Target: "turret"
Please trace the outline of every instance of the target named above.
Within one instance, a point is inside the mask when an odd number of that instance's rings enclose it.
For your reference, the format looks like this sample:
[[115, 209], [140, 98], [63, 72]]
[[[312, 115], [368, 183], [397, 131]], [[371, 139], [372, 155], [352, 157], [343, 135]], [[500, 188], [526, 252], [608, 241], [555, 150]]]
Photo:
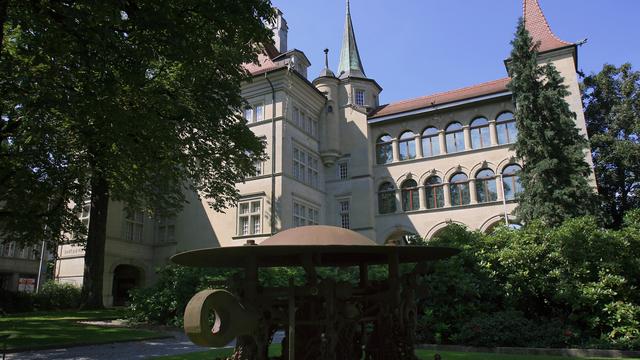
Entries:
[[319, 91], [326, 95], [326, 104], [320, 120], [321, 136], [321, 142], [320, 153], [322, 161], [325, 166], [332, 166], [340, 156], [340, 147], [339, 136], [340, 126], [339, 122], [338, 93], [338, 86], [340, 81], [330, 69], [328, 62], [328, 54], [329, 50], [325, 48], [325, 66], [313, 83]]
[[371, 79], [366, 76], [358, 48], [351, 16], [349, 0], [347, 0], [345, 26], [340, 56], [340, 61], [338, 71], [338, 77], [341, 82], [341, 89], [340, 100], [341, 106], [353, 106], [366, 112], [378, 106], [378, 96], [382, 89], [375, 80]]

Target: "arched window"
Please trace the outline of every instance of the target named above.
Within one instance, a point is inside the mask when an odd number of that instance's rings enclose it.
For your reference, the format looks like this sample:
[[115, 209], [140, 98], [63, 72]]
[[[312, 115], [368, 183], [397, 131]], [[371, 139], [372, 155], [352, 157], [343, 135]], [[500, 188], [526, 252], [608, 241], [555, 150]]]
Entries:
[[465, 150], [464, 140], [464, 136], [461, 123], [455, 122], [451, 124], [446, 128], [446, 143], [447, 153], [453, 153]]
[[377, 164], [385, 164], [393, 162], [393, 155], [392, 138], [388, 134], [384, 134], [378, 138], [376, 145], [376, 154]]
[[488, 202], [497, 200], [497, 190], [494, 171], [487, 169], [482, 169], [477, 173], [475, 182], [476, 186], [476, 190], [477, 200], [480, 203]]
[[442, 181], [438, 176], [432, 176], [427, 179], [425, 183], [426, 201], [426, 205], [428, 209], [439, 208], [444, 207], [444, 191]]
[[390, 182], [386, 182], [381, 184], [378, 190], [378, 209], [380, 214], [395, 213], [396, 209], [396, 205], [395, 190], [394, 186]]
[[498, 116], [496, 122], [496, 126], [498, 138], [498, 144], [504, 144], [513, 143], [516, 141], [518, 133], [515, 120], [513, 113], [509, 112], [504, 112]]
[[439, 134], [438, 130], [434, 127], [429, 127], [423, 131], [422, 136], [422, 141], [423, 156], [428, 157], [435, 156], [440, 154], [439, 138], [438, 134]]
[[451, 205], [453, 206], [466, 205], [470, 203], [470, 194], [469, 190], [468, 177], [463, 173], [457, 173], [452, 176], [450, 180], [450, 185]]
[[417, 210], [420, 208], [419, 199], [419, 191], [415, 180], [410, 179], [403, 182], [401, 186], [402, 194], [402, 201], [403, 211], [408, 211]]
[[472, 147], [473, 149], [477, 149], [487, 147], [491, 145], [489, 130], [489, 124], [486, 118], [481, 117], [474, 119], [471, 123], [470, 128]]
[[514, 200], [516, 197], [523, 189], [520, 183], [518, 173], [521, 169], [520, 165], [514, 164], [506, 166], [502, 172], [502, 176], [504, 196], [506, 200]]
[[399, 148], [399, 159], [403, 160], [416, 159], [416, 147], [415, 136], [413, 132], [409, 131], [406, 131], [400, 135], [398, 146]]

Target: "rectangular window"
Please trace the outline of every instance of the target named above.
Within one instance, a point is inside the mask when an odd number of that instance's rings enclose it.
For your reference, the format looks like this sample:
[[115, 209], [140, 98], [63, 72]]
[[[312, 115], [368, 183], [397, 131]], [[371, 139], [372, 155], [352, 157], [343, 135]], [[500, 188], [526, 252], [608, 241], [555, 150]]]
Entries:
[[143, 230], [144, 216], [143, 212], [126, 209], [125, 212], [125, 228], [124, 239], [128, 241], [142, 242], [143, 234]]
[[175, 217], [159, 217], [156, 222], [156, 243], [162, 243], [175, 242]]
[[348, 166], [348, 162], [344, 161], [338, 163], [338, 178], [341, 180], [347, 180], [349, 177]]
[[342, 228], [349, 229], [350, 227], [350, 203], [348, 199], [346, 200], [341, 200], [338, 202], [339, 220], [339, 224]]
[[313, 187], [318, 187], [318, 166], [319, 162], [318, 158], [305, 150], [294, 146], [293, 153], [293, 177], [297, 180]]
[[264, 119], [264, 105], [260, 104], [255, 106], [255, 120], [256, 122], [263, 121]]
[[253, 108], [251, 107], [246, 107], [244, 110], [244, 116], [245, 120], [249, 123], [253, 122]]
[[263, 161], [259, 160], [255, 160], [253, 166], [254, 164], [255, 172], [255, 176], [259, 176], [263, 174]]
[[238, 207], [238, 236], [250, 235], [261, 234], [262, 230], [262, 201], [259, 199], [241, 202]]
[[317, 225], [319, 220], [319, 210], [312, 206], [305, 204], [299, 203], [294, 201], [293, 208], [294, 208], [293, 215], [293, 223], [294, 227], [298, 227], [310, 225]]
[[355, 91], [355, 104], [360, 106], [364, 106], [365, 104], [365, 91], [363, 90], [359, 90], [359, 89]]

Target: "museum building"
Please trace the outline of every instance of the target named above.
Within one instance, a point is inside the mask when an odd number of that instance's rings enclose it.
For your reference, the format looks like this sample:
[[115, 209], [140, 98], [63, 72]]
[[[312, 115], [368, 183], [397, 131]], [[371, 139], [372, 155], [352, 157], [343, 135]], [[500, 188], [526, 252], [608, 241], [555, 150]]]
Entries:
[[[154, 281], [154, 269], [167, 263], [169, 257], [178, 252], [197, 248], [242, 245], [251, 240], [257, 243], [282, 230], [306, 225], [323, 224], [349, 228], [381, 244], [416, 234], [428, 240], [448, 224], [456, 223], [485, 232], [500, 224], [516, 226], [513, 214], [521, 188], [517, 173], [521, 166], [511, 148], [518, 136], [511, 93], [507, 88], [508, 77], [459, 89], [381, 105], [378, 100], [383, 87], [367, 75], [359, 52], [348, 2], [338, 69], [333, 72], [325, 55], [325, 67], [317, 77], [310, 78], [307, 72], [310, 62], [301, 50], [287, 48], [288, 25], [280, 11], [274, 25], [274, 45], [266, 46], [257, 63], [245, 65], [253, 79], [243, 85], [242, 94], [247, 103], [243, 115], [252, 131], [265, 141], [268, 160], [255, 164], [258, 174], [237, 185], [240, 196], [237, 206], [217, 213], [194, 194], [188, 194], [189, 202], [175, 218], [152, 219], [118, 201], [109, 204], [105, 261], [104, 297], [106, 305], [124, 305], [130, 288], [148, 285]], [[553, 63], [564, 78], [570, 94], [566, 99], [576, 116], [576, 127], [587, 136], [577, 76], [577, 45], [559, 39], [553, 34], [537, 0], [522, 0], [525, 26], [540, 45], [539, 63]], [[62, 245], [54, 273], [58, 281], [81, 284], [84, 252], [80, 246]]]

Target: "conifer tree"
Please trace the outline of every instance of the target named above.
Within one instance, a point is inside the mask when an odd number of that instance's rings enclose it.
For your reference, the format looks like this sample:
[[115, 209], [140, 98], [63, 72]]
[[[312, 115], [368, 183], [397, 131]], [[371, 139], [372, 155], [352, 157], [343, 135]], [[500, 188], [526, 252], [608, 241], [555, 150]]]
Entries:
[[519, 198], [519, 205], [515, 212], [525, 223], [538, 219], [549, 225], [557, 225], [567, 218], [588, 214], [595, 212], [594, 192], [587, 181], [591, 170], [584, 157], [588, 142], [579, 132], [575, 125], [576, 115], [570, 109], [565, 99], [569, 93], [562, 77], [553, 64], [538, 65], [538, 44], [535, 45], [521, 18], [518, 25], [515, 38], [512, 42], [513, 47], [509, 67], [509, 73], [512, 79], [509, 85], [516, 108], [516, 122], [518, 130], [518, 138], [515, 144], [516, 156], [525, 163], [519, 177], [524, 189]]

